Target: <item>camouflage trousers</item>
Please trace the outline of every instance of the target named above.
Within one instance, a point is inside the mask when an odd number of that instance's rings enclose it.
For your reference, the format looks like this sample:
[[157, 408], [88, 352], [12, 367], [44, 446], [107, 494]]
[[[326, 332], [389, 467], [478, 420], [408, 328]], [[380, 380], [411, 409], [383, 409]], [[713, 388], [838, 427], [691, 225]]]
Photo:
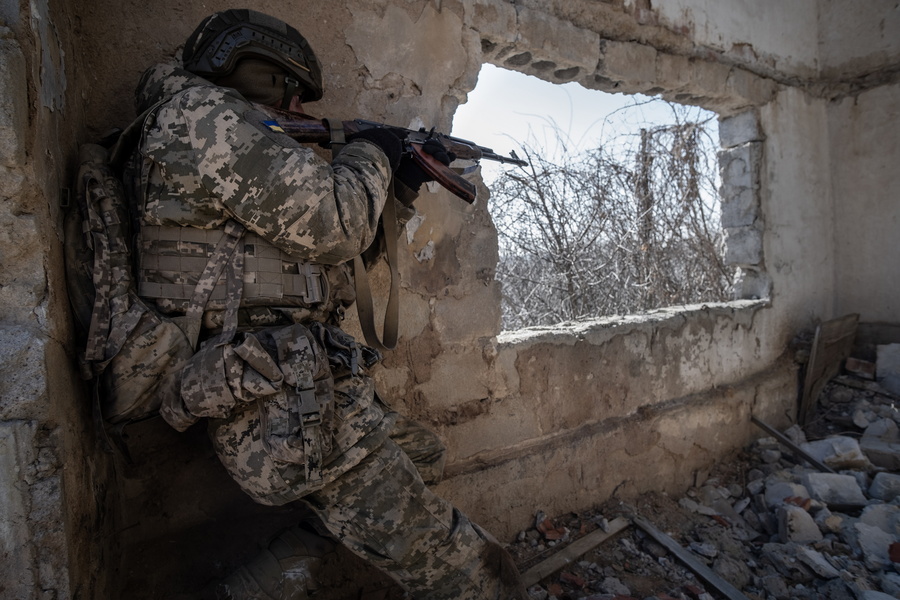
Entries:
[[327, 529], [349, 549], [386, 573], [419, 600], [520, 600], [528, 598], [512, 559], [499, 543], [448, 502], [435, 495], [424, 483], [418, 470], [406, 452], [391, 438], [354, 468], [329, 485], [304, 499], [318, 515]]
[[[443, 446], [432, 432], [391, 412], [383, 413], [367, 377], [338, 383], [335, 417], [347, 435], [337, 435], [337, 450], [323, 468], [327, 484], [312, 491], [304, 484], [302, 465], [274, 462], [261, 445], [258, 410], [243, 411], [211, 427], [219, 457], [238, 483], [258, 501], [281, 504], [298, 499], [311, 507], [327, 530], [348, 549], [386, 573], [418, 600], [503, 600], [527, 598], [511, 558], [501, 545], [446, 501], [433, 494], [422, 479], [437, 483], [442, 475], [444, 456]], [[283, 596], [285, 590], [302, 588], [302, 581], [289, 581], [295, 574], [279, 569], [264, 577], [269, 582], [261, 587], [283, 591], [275, 594], [239, 593], [232, 587], [233, 600], [303, 598], [296, 595]], [[311, 571], [305, 578], [311, 590], [315, 585], [314, 561], [306, 561]], [[379, 426], [357, 426], [378, 421]], [[372, 411], [384, 417], [372, 418]], [[370, 431], [359, 439], [360, 431]]]
[[[433, 433], [415, 422], [401, 417], [392, 431], [390, 439], [354, 468], [323, 489], [301, 500], [317, 513], [325, 527], [350, 550], [391, 576], [416, 599], [504, 599], [525, 597], [511, 559], [497, 542], [448, 503], [434, 495], [424, 483], [437, 483], [442, 475], [445, 453], [443, 445]], [[281, 533], [266, 550], [217, 585], [215, 598], [233, 600], [303, 600], [321, 586], [317, 579], [329, 541], [295, 526]]]

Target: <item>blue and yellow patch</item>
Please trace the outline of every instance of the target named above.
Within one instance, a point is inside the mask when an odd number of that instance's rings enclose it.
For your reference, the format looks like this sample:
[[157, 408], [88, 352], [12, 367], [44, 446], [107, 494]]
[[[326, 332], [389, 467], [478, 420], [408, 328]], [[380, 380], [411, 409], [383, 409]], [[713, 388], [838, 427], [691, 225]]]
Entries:
[[272, 131], [280, 133], [284, 133], [283, 129], [276, 120], [268, 120], [262, 122], [266, 127]]

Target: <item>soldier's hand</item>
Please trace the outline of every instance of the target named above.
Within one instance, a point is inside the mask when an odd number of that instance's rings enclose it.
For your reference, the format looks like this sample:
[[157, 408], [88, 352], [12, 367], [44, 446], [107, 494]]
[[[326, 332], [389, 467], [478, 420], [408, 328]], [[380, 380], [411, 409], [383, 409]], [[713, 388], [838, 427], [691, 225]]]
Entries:
[[[411, 155], [405, 154], [402, 158], [399, 166], [395, 172], [395, 177], [414, 192], [418, 192], [422, 184], [433, 180], [415, 161]], [[452, 153], [448, 152], [441, 142], [433, 138], [425, 141], [422, 146], [422, 150], [426, 153], [430, 155], [447, 167], [455, 157]]]
[[390, 128], [371, 128], [352, 134], [346, 138], [348, 142], [364, 139], [378, 146], [384, 153], [387, 157], [392, 171], [395, 171], [401, 163], [401, 156], [403, 152], [403, 137], [394, 130]]

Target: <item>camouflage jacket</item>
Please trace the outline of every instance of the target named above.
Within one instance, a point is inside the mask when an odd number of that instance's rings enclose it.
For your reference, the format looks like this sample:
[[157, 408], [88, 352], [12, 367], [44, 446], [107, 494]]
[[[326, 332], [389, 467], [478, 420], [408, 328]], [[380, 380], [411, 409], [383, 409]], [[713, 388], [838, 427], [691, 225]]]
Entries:
[[[377, 146], [363, 140], [347, 144], [331, 164], [292, 139], [265, 126], [266, 117], [233, 89], [222, 88], [174, 66], [158, 65], [146, 71], [136, 92], [139, 113], [155, 105], [141, 132], [138, 155], [130, 173], [142, 226], [185, 227], [216, 230], [231, 218], [294, 259], [324, 264], [331, 297], [314, 311], [306, 307], [281, 310], [294, 322], [310, 317], [320, 321], [337, 307], [350, 305], [354, 299], [347, 261], [362, 253], [374, 241], [391, 174], [387, 158]], [[248, 308], [252, 325], [276, 324], [277, 318], [269, 310]], [[169, 314], [183, 312], [184, 302], [157, 300], [158, 308]], [[206, 315], [206, 326], [215, 326], [216, 316]]]

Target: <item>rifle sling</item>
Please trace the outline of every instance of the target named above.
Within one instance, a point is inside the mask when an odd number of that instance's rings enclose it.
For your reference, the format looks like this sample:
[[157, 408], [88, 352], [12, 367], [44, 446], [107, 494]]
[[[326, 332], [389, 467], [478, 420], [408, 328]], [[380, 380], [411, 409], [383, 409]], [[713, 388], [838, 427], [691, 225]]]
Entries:
[[398, 337], [399, 319], [399, 273], [397, 263], [398, 230], [393, 179], [388, 188], [388, 194], [381, 219], [387, 257], [391, 278], [389, 297], [385, 312], [381, 339], [376, 331], [375, 318], [371, 291], [364, 262], [360, 254], [354, 258], [353, 268], [357, 310], [361, 328], [367, 344], [379, 350], [390, 350], [396, 347]]

